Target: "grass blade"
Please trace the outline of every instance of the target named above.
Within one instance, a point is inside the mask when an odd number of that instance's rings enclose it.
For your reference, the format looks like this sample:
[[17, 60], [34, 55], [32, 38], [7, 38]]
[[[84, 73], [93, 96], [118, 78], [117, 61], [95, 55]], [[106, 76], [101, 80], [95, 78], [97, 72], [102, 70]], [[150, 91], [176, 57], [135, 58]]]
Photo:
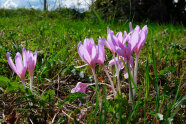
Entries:
[[156, 93], [157, 91], [156, 100], [156, 113], [159, 113], [159, 99], [160, 101], [159, 92], [159, 88], [157, 75], [158, 75], [156, 66], [155, 57], [154, 53], [153, 46], [151, 46], [152, 50], [152, 56], [153, 64], [153, 68], [155, 76], [156, 82]]
[[[146, 91], [145, 95], [144, 108], [144, 120], [146, 120], [146, 102], [148, 97], [149, 89], [149, 66], [148, 57], [147, 55], [146, 61], [145, 74], [145, 79]], [[146, 121], [143, 122], [146, 123]]]

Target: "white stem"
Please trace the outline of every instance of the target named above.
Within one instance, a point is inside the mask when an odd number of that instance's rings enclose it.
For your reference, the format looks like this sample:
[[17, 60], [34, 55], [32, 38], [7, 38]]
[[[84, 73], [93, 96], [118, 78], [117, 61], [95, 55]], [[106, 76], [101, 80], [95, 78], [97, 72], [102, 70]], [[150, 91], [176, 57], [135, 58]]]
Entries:
[[[134, 81], [137, 87], [137, 83], [138, 69], [138, 64], [139, 54], [136, 54], [135, 62], [134, 73]], [[133, 95], [134, 97], [136, 92], [135, 89], [133, 89]]]
[[94, 68], [91, 68], [94, 78], [94, 79], [96, 86], [96, 93], [98, 89], [98, 84], [96, 75], [95, 70]]
[[114, 87], [113, 82], [107, 70], [103, 65], [102, 67], [106, 74], [110, 82], [113, 92], [114, 92], [114, 96], [116, 96], [116, 92], [117, 93]]
[[[129, 82], [129, 103], [132, 103], [132, 97], [134, 97], [133, 94], [133, 90], [130, 90], [133, 88], [133, 85], [130, 79], [130, 76], [128, 72], [128, 74], [129, 78], [128, 76]], [[129, 70], [127, 71], [130, 71], [129, 67], [130, 69], [129, 64], [130, 63], [128, 59], [127, 61], [127, 66]], [[131, 87], [132, 85], [132, 88]]]
[[22, 83], [24, 87], [24, 89], [26, 89], [25, 80], [22, 80]]
[[115, 53], [113, 53], [114, 60], [116, 72], [117, 77], [117, 81], [119, 94], [121, 93], [120, 83], [119, 74], [119, 69], [117, 65], [115, 57]]
[[30, 76], [30, 89], [32, 92], [33, 80], [33, 76]]

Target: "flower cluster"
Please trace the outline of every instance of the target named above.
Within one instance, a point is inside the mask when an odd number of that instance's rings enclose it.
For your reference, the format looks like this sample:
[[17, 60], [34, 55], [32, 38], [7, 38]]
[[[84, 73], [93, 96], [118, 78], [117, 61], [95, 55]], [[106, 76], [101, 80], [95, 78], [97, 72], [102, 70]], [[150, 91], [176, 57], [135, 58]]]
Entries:
[[[103, 38], [99, 37], [98, 41], [98, 45], [95, 44], [93, 39], [92, 38], [88, 39], [87, 38], [85, 39], [83, 44], [80, 42], [77, 49], [79, 54], [83, 61], [91, 67], [94, 77], [95, 83], [98, 84], [97, 79], [95, 73], [95, 67], [96, 63], [101, 65], [108, 77], [114, 93], [116, 96], [116, 92], [117, 92], [121, 93], [120, 89], [120, 85], [119, 70], [124, 69], [124, 65], [123, 61], [124, 61], [128, 68], [136, 84], [137, 84], [137, 80], [138, 60], [140, 51], [145, 42], [147, 36], [148, 30], [147, 26], [145, 25], [142, 29], [137, 25], [134, 30], [132, 27], [132, 23], [129, 24], [130, 31], [128, 34], [125, 30], [124, 33], [120, 32], [119, 32], [115, 35], [113, 31], [108, 28], [107, 29], [107, 36], [106, 40], [103, 36]], [[111, 79], [107, 71], [104, 66], [105, 57], [105, 53], [104, 46], [110, 50], [113, 56], [113, 59], [108, 63], [111, 65], [115, 65], [116, 72], [115, 76], [117, 77], [117, 84], [116, 88], [115, 88]], [[124, 75], [124, 77], [126, 78], [130, 77], [128, 73], [125, 68]], [[86, 89], [87, 85], [84, 86], [86, 87], [81, 86], [83, 87], [77, 89], [79, 89], [80, 90], [73, 89], [73, 91], [80, 92], [78, 91], [82, 92], [81, 88], [84, 88]], [[133, 59], [132, 53], [135, 53], [135, 67], [133, 67], [133, 63], [134, 57]], [[135, 95], [135, 90], [133, 89], [133, 95]], [[129, 102], [130, 100], [131, 99], [129, 95]], [[134, 88], [133, 84], [132, 88]]]
[[16, 54], [15, 59], [15, 65], [14, 62], [13, 63], [12, 59], [9, 52], [7, 52], [7, 55], [8, 63], [11, 68], [20, 78], [24, 86], [24, 88], [26, 88], [25, 83], [25, 76], [26, 70], [28, 71], [30, 79], [30, 88], [32, 91], [33, 79], [34, 69], [35, 69], [37, 57], [37, 52], [36, 50], [34, 56], [33, 53], [31, 51], [27, 51], [24, 47], [22, 51], [23, 56], [23, 60], [21, 55], [18, 51]]

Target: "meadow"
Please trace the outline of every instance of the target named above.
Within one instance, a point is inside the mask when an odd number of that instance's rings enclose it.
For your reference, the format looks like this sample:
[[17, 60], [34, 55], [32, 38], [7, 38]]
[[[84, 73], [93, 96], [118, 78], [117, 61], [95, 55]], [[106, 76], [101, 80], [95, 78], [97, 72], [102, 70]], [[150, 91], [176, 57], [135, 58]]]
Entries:
[[[91, 72], [91, 68], [87, 66], [80, 68], [74, 68], [85, 64], [79, 56], [77, 49], [78, 43], [86, 38], [92, 37], [97, 45], [99, 36], [107, 38], [107, 27], [116, 32], [127, 30], [125, 31], [129, 32], [129, 21], [119, 21], [115, 22], [115, 20], [107, 21], [103, 20], [93, 13], [77, 13], [76, 11], [66, 10], [47, 12], [20, 9], [18, 10], [0, 10], [0, 102], [0, 123], [66, 123], [176, 123], [185, 123], [186, 117], [185, 105], [186, 103], [186, 88], [184, 75], [185, 63], [185, 52], [186, 30], [185, 26], [177, 24], [161, 24], [149, 21], [139, 22], [132, 22], [134, 28], [138, 24], [141, 28], [146, 24], [148, 27], [148, 31], [147, 38], [139, 57], [138, 81], [137, 86], [137, 94], [134, 99], [134, 104], [128, 102], [128, 95], [129, 85], [123, 75], [123, 71], [120, 72], [121, 93], [114, 97], [112, 95], [111, 89], [105, 85], [100, 85], [96, 93], [94, 85], [87, 88], [86, 94], [82, 93], [71, 93], [71, 90], [75, 87], [78, 82], [89, 83], [95, 83]], [[29, 88], [24, 89], [18, 76], [12, 70], [9, 66], [6, 53], [10, 51], [13, 62], [17, 52], [22, 53], [23, 48], [34, 52], [36, 49], [38, 52], [37, 61], [34, 73], [34, 89], [35, 93], [31, 92]], [[107, 63], [113, 58], [111, 52], [105, 48], [106, 52], [105, 65], [112, 76], [113, 82], [115, 82], [115, 69]], [[96, 65], [96, 72], [99, 82], [108, 84], [108, 80], [104, 72], [99, 65]], [[29, 77], [26, 72], [26, 85], [29, 86]]]

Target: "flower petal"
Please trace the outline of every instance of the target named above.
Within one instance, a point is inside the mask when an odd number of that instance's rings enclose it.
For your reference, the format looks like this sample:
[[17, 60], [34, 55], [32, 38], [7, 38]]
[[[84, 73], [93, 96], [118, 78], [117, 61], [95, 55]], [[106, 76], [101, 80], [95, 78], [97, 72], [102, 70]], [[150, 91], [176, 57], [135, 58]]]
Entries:
[[92, 49], [91, 61], [93, 62], [97, 59], [98, 55], [98, 49], [96, 49], [96, 46], [93, 46]]
[[107, 27], [107, 34], [115, 35], [114, 34], [114, 32], [112, 30], [111, 31], [109, 27]]
[[115, 61], [113, 57], [113, 59], [109, 61], [109, 65], [114, 65], [116, 60], [116, 64], [117, 63], [121, 61], [117, 59], [119, 58], [117, 57], [115, 57]]
[[7, 54], [8, 63], [12, 70], [16, 73], [17, 73], [15, 64], [13, 62], [11, 56], [10, 58], [10, 53], [8, 51]]
[[129, 43], [128, 46], [130, 45], [130, 49], [132, 53], [133, 51], [135, 48], [135, 46], [136, 48], [139, 42], [139, 32], [137, 30], [133, 30], [135, 31], [131, 34], [131, 37], [128, 43]]
[[85, 60], [83, 51], [84, 47], [81, 42], [77, 45], [79, 46], [77, 48], [79, 55], [84, 62], [88, 64], [89, 63]]
[[21, 55], [18, 51], [16, 54], [15, 61], [16, 69], [19, 75], [22, 74], [22, 73], [24, 69], [24, 67]]
[[148, 28], [146, 24], [142, 29], [145, 33], [146, 36], [148, 32]]
[[116, 52], [123, 57], [126, 57], [126, 53], [122, 50], [124, 49], [119, 48], [121, 47], [116, 46]]
[[82, 92], [82, 93], [86, 93], [86, 89], [88, 86], [88, 84], [80, 82], [79, 81], [76, 85], [76, 87], [71, 90], [71, 93]]
[[36, 65], [38, 53], [36, 49], [34, 56], [33, 57], [34, 63], [34, 67]]
[[24, 67], [27, 67], [27, 61], [26, 63], [27, 59], [27, 52], [25, 48], [24, 47], [22, 51], [23, 57], [23, 61]]
[[129, 24], [130, 32], [133, 31], [132, 25], [131, 21]]
[[84, 61], [88, 63], [86, 64], [90, 64], [91, 62], [91, 58], [89, 52], [86, 50], [88, 49], [86, 49], [82, 46], [80, 50], [82, 52], [84, 60], [86, 60]]
[[97, 63], [103, 65], [104, 64], [105, 56], [105, 51], [104, 46], [100, 43], [101, 41], [102, 40], [98, 39], [98, 50], [99, 48], [98, 52], [99, 50], [98, 56]]
[[116, 35], [116, 36], [121, 43], [123, 40], [122, 32], [118, 32]]

